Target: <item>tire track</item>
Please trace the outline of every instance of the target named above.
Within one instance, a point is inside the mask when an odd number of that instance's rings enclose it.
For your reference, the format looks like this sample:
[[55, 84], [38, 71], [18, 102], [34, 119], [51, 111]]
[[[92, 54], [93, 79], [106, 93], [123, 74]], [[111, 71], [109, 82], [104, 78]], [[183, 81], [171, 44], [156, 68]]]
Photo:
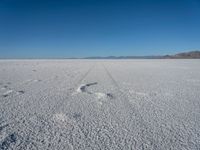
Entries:
[[[76, 124], [72, 125], [77, 128], [78, 128], [77, 131], [72, 131], [72, 135], [76, 134], [77, 132], [84, 140], [84, 141], [82, 145], [78, 145], [81, 147], [86, 143], [92, 147], [95, 146], [91, 143], [96, 143], [100, 149], [103, 147], [107, 149], [110, 148], [99, 138], [104, 138], [106, 137], [102, 137], [104, 133], [105, 132], [109, 132], [114, 131], [118, 132], [118, 128], [120, 131], [120, 126], [113, 117], [110, 117], [114, 115], [111, 113], [103, 111], [105, 110], [104, 105], [103, 107], [99, 107], [97, 103], [90, 103], [95, 101], [92, 100], [92, 95], [86, 93], [85, 97], [88, 97], [88, 101], [81, 98], [82, 93], [76, 97], [71, 99], [60, 112], [65, 114], [64, 115], [67, 117], [77, 112], [81, 114], [82, 114], [81, 121]], [[96, 71], [93, 71], [91, 75], [87, 77], [86, 81], [90, 82], [94, 77], [94, 80], [98, 82], [103, 83], [105, 82], [105, 79], [98, 75], [98, 72], [103, 73], [104, 77], [106, 77], [106, 81], [110, 82], [109, 79], [104, 71], [104, 70], [101, 65], [102, 64], [98, 64], [98, 67], [95, 67]], [[110, 136], [114, 136], [112, 132], [111, 135], [106, 135], [110, 140], [112, 144], [112, 142]], [[96, 134], [96, 138], [90, 136], [93, 134]], [[106, 128], [110, 131], [103, 131], [106, 130], [105, 127]], [[106, 104], [107, 109], [111, 105], [107, 106]], [[113, 127], [112, 123], [116, 124]], [[88, 114], [89, 111], [92, 115]], [[77, 147], [77, 143], [73, 143], [76, 145]], [[119, 136], [116, 138], [120, 138]], [[68, 108], [69, 106], [69, 109], [65, 109]], [[116, 127], [117, 125], [117, 128], [113, 128]], [[112, 145], [109, 146], [113, 146], [113, 143]], [[110, 121], [113, 120], [112, 122]]]
[[[172, 119], [173, 119], [173, 123], [165, 124], [166, 120], [161, 117], [159, 117], [160, 121], [161, 119], [165, 125], [170, 125], [170, 128], [163, 128], [165, 129], [159, 128], [160, 131], [161, 130], [167, 130], [174, 131], [169, 134], [165, 135], [164, 134], [164, 138], [166, 136], [167, 140], [177, 139], [178, 137], [178, 140], [182, 140], [186, 143], [183, 144], [187, 144], [189, 146], [190, 141], [189, 140], [184, 138], [184, 134], [183, 136], [182, 133], [189, 132], [191, 132], [190, 129], [186, 129], [186, 126], [183, 120], [184, 119], [185, 119], [184, 117], [177, 114], [175, 115], [172, 114], [172, 115], [166, 117]], [[120, 87], [116, 81], [108, 70], [105, 66], [103, 63], [103, 65], [104, 67], [106, 72], [107, 72], [111, 79], [113, 83], [117, 87], [119, 92], [125, 97], [124, 99], [128, 102], [126, 105], [127, 107], [131, 108], [131, 106], [132, 105], [133, 107], [132, 108], [135, 109], [136, 112], [139, 112], [137, 108], [133, 106], [134, 105], [133, 104], [127, 104], [130, 103], [128, 100], [128, 95], [127, 97], [121, 89], [120, 91]], [[144, 120], [141, 114], [137, 113], [140, 116], [141, 120], [146, 127], [145, 128], [150, 130], [150, 131], [154, 131], [152, 127], [151, 127], [149, 123]], [[154, 105], [153, 106], [159, 110], [164, 110], [164, 108], [160, 107], [152, 101], [150, 100], [144, 99], [147, 103], [149, 102]], [[165, 107], [170, 109], [172, 112], [176, 112], [178, 111], [169, 107], [164, 103], [164, 105]], [[181, 146], [183, 148], [184, 146], [180, 143], [175, 142], [175, 143], [172, 144], [177, 144]], [[163, 123], [156, 122], [159, 126], [160, 127], [162, 124]], [[157, 143], [153, 137], [152, 139], [154, 143]], [[163, 149], [160, 147], [157, 146], [159, 145], [156, 145], [158, 149]], [[155, 133], [157, 136], [161, 136], [156, 134], [160, 133], [158, 132]], [[172, 118], [170, 118], [170, 116], [174, 117]], [[150, 132], [152, 133], [154, 132]], [[163, 140], [162, 142], [164, 142]], [[175, 133], [177, 134], [174, 134]]]
[[[121, 90], [119, 89], [121, 89], [117, 82], [113, 77], [106, 67], [104, 66], [106, 65], [102, 64], [105, 71], [111, 80], [113, 84], [116, 88], [118, 92], [122, 97], [123, 95], [124, 104], [127, 109], [128, 107], [129, 112], [128, 112], [130, 115], [126, 117], [130, 117], [131, 122], [134, 118], [132, 118], [133, 115], [131, 114], [134, 114], [139, 117], [139, 120], [136, 120], [142, 125], [146, 131], [152, 131], [152, 127], [151, 129], [149, 125], [148, 127], [148, 123], [144, 120], [142, 116], [139, 112], [139, 110], [135, 107], [132, 106], [134, 105], [129, 104], [128, 98], [126, 94]], [[162, 148], [157, 145], [156, 144], [157, 142], [153, 139], [155, 138], [151, 138], [154, 150], [155, 149], [160, 149]], [[142, 142], [143, 140], [142, 147], [143, 148], [144, 148], [143, 146], [145, 145], [143, 145], [145, 142], [145, 134], [146, 136], [145, 132], [142, 132], [141, 134]], [[147, 133], [151, 133], [153, 132], [149, 132]], [[152, 134], [151, 137], [153, 137]]]
[[79, 86], [78, 85], [82, 84], [81, 83], [88, 75], [93, 69], [95, 65], [95, 63], [93, 66], [89, 68], [87, 72], [83, 75], [75, 85], [74, 88], [71, 88], [73, 89], [72, 92], [71, 92], [65, 97], [64, 97], [62, 101], [61, 100], [59, 104], [57, 104], [57, 105], [53, 111], [52, 113], [54, 113], [62, 106], [63, 102], [73, 94], [74, 89], [75, 89]]
[[[187, 118], [187, 115], [189, 115], [189, 113], [185, 114], [185, 116], [180, 115], [179, 111], [178, 110], [174, 108], [169, 106], [164, 100], [162, 104], [165, 107], [160, 107], [159, 105], [152, 101], [153, 100], [148, 99], [144, 98], [146, 99], [142, 99], [147, 103], [153, 104], [151, 105], [155, 107], [156, 110], [156, 107], [158, 111], [162, 111], [162, 115], [163, 113], [164, 115], [165, 109], [169, 109], [172, 113], [173, 114], [169, 114], [169, 113], [166, 115], [165, 116], [166, 119], [172, 119], [173, 121], [173, 125], [170, 121], [170, 124], [167, 124], [174, 130], [176, 130], [173, 132], [176, 132], [180, 130], [182, 130], [183, 134], [185, 132], [191, 132], [191, 129], [188, 129], [186, 128], [187, 124], [185, 123], [191, 122], [189, 123], [193, 124], [197, 123], [193, 120], [190, 120], [190, 118]], [[167, 121], [161, 117], [159, 119], [163, 121], [164, 124]], [[191, 113], [197, 115], [195, 116], [199, 116], [199, 113], [195, 112], [191, 112]], [[176, 138], [176, 134], [171, 134], [173, 135], [169, 135], [172, 136], [174, 138]], [[118, 86], [116, 81], [115, 81], [113, 77], [112, 79], [115, 83]], [[156, 123], [158, 123], [160, 125], [157, 121]], [[111, 74], [110, 75], [112, 78]], [[167, 125], [166, 123], [165, 125]], [[171, 130], [170, 128], [169, 130]]]

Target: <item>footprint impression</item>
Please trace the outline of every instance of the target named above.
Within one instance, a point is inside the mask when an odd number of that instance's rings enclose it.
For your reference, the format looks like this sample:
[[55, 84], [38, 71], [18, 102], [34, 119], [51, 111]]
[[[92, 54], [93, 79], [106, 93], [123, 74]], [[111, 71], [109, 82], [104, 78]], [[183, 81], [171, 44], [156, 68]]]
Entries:
[[15, 93], [16, 94], [18, 95], [23, 94], [26, 92], [22, 90], [18, 91], [16, 91], [9, 87], [9, 86], [11, 83], [12, 82], [7, 82], [7, 84], [2, 87], [1, 90], [5, 91], [2, 95], [2, 97], [6, 98], [7, 97]]
[[115, 98], [113, 96], [113, 94], [109, 93], [96, 92], [92, 92], [87, 89], [87, 88], [91, 86], [99, 84], [96, 82], [92, 82], [94, 83], [83, 84], [78, 87], [77, 92], [80, 93], [84, 93], [91, 94], [95, 95], [96, 99], [97, 97], [98, 103], [99, 104], [101, 105], [109, 99]]

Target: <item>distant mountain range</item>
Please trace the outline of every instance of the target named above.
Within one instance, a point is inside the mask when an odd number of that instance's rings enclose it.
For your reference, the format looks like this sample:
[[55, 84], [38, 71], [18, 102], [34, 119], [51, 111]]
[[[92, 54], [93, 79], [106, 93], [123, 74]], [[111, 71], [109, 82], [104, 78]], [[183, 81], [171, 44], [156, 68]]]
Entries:
[[169, 55], [153, 56], [113, 56], [101, 57], [97, 56], [91, 57], [86, 57], [83, 59], [200, 59], [200, 51], [192, 51], [188, 52], [178, 53], [174, 55]]
[[169, 55], [169, 58], [179, 58], [182, 59], [180, 58], [187, 59], [189, 58], [196, 59], [194, 58], [199, 59], [200, 57], [200, 51], [189, 51], [191, 52], [186, 52], [180, 53], [173, 55]]

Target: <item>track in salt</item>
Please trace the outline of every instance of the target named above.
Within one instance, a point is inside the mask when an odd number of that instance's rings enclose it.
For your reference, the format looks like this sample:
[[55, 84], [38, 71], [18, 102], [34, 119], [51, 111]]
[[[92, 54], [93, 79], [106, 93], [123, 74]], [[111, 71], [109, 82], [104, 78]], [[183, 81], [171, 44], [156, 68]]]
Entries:
[[[104, 64], [102, 64], [105, 71], [111, 80], [113, 84], [116, 88], [116, 89], [122, 98], [121, 98], [123, 101], [123, 105], [125, 105], [125, 109], [124, 110], [129, 114], [125, 117], [127, 117], [127, 120], [131, 121], [138, 121], [138, 122], [141, 126], [139, 127], [142, 127], [143, 132], [141, 132], [141, 136], [140, 134], [142, 141], [143, 141], [141, 146], [144, 148], [146, 146], [144, 146], [148, 140], [146, 141], [145, 142], [145, 137], [148, 137], [147, 139], [151, 140], [149, 147], [156, 149], [161, 149], [157, 144], [157, 143], [154, 139], [152, 134], [148, 135], [148, 134], [153, 132], [151, 132], [152, 130], [150, 126], [149, 126], [147, 122], [146, 123], [142, 116], [139, 112], [138, 108], [137, 108], [129, 103], [128, 98], [125, 93], [121, 90], [119, 89], [121, 89], [117, 82], [113, 77]], [[133, 117], [134, 115], [139, 118], [136, 120]], [[135, 140], [136, 144], [137, 146], [137, 140]], [[127, 129], [129, 130], [128, 127]], [[151, 136], [149, 137], [147, 136]], [[128, 119], [129, 118], [131, 119]]]

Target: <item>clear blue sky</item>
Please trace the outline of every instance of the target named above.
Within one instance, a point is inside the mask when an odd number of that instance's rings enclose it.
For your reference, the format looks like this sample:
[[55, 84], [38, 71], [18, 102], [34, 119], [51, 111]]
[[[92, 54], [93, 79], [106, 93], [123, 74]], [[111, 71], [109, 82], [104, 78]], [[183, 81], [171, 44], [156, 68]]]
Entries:
[[0, 0], [0, 57], [41, 57], [75, 57], [121, 55], [150, 55], [171, 54], [182, 51], [195, 50], [200, 50], [200, 0], [134, 0], [130, 1], [126, 0]]

